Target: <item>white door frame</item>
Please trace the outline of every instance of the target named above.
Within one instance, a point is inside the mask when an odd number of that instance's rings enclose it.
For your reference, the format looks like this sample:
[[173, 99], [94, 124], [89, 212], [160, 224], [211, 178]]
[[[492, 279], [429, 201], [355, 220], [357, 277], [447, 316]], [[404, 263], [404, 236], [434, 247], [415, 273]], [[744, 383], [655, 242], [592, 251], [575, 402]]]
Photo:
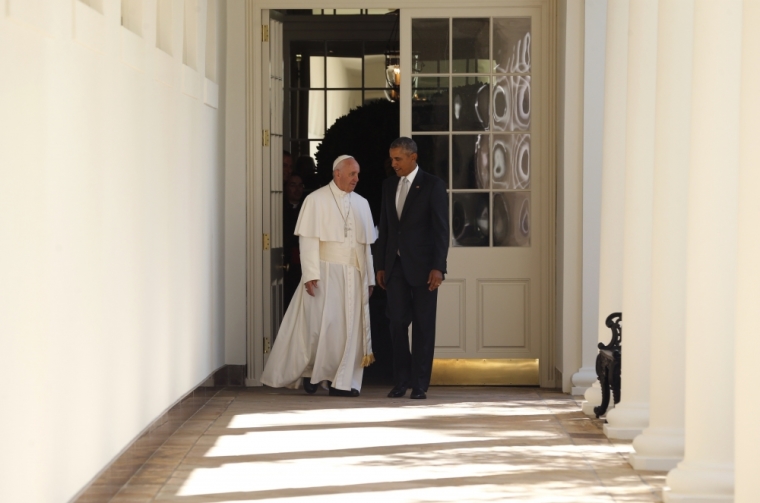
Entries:
[[[264, 289], [269, 287], [263, 284], [264, 275], [263, 234], [263, 203], [264, 177], [262, 166], [262, 121], [261, 117], [262, 99], [260, 70], [262, 62], [262, 9], [315, 9], [315, 2], [302, 0], [246, 0], [246, 35], [245, 39], [246, 83], [246, 248], [246, 276], [247, 294], [246, 309], [247, 369], [246, 386], [259, 386], [264, 362], [263, 343], [267, 328], [264, 323]], [[541, 261], [548, 267], [545, 287], [548, 294], [548, 317], [544, 321], [546, 329], [542, 330], [540, 382], [542, 387], [555, 387], [556, 282], [555, 277], [556, 233], [549, 232], [546, 259]], [[496, 8], [506, 6], [539, 7], [550, 33], [550, 47], [556, 47], [556, 0], [474, 0], [467, 5], [471, 10]], [[549, 126], [549, 159], [555, 159], [556, 119], [556, 56], [555, 51], [549, 51], [548, 70], [551, 101], [547, 105], [551, 115]], [[360, 8], [398, 8], [367, 0], [336, 1], [331, 0], [319, 4], [319, 8], [331, 9]], [[461, 7], [461, 0], [407, 0], [403, 6], [407, 8], [452, 8]], [[556, 197], [556, 169], [550, 169], [550, 194], [549, 209], [551, 217], [551, 229], [555, 229]]]

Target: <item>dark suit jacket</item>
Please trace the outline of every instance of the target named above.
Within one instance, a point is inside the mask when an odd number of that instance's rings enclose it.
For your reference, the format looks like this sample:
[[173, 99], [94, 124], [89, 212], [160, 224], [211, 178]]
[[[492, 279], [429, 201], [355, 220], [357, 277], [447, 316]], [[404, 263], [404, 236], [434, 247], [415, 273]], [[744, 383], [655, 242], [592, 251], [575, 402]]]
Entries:
[[387, 280], [391, 274], [398, 251], [403, 258], [401, 262], [407, 282], [414, 287], [426, 284], [431, 270], [436, 269], [445, 274], [449, 240], [448, 209], [448, 199], [445, 184], [440, 178], [419, 169], [409, 190], [400, 221], [397, 215], [395, 204], [396, 191], [400, 178], [396, 176], [386, 179], [383, 184], [381, 212], [379, 222], [379, 237], [377, 242], [375, 263], [378, 270], [384, 270]]

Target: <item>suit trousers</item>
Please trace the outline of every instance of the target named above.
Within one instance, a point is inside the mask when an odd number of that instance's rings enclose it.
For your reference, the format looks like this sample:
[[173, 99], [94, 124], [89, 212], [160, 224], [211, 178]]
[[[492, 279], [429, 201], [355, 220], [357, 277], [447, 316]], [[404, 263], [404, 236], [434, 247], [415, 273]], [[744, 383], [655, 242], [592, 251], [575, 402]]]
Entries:
[[[427, 391], [430, 381], [435, 345], [435, 334], [437, 299], [438, 290], [430, 291], [428, 285], [413, 286], [408, 283], [403, 271], [401, 257], [397, 256], [390, 275], [386, 280], [387, 300], [387, 314], [390, 320], [390, 330], [393, 352], [394, 385], [402, 385]], [[412, 335], [411, 352], [409, 346], [408, 329], [412, 323]]]

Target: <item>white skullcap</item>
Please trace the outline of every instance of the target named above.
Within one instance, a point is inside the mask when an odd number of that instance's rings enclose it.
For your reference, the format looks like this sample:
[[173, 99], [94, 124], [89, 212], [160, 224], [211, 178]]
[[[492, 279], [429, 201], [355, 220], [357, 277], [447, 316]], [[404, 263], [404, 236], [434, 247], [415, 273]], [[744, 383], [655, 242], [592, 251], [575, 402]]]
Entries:
[[333, 171], [335, 171], [340, 163], [345, 160], [349, 159], [353, 159], [353, 156], [347, 155], [342, 155], [338, 157], [334, 160], [333, 167]]

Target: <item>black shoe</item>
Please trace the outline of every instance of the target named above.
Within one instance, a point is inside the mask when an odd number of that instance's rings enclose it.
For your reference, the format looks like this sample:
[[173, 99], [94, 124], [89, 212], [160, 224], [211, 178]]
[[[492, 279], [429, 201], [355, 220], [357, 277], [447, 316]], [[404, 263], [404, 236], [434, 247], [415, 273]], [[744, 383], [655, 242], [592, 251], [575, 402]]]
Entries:
[[397, 385], [386, 395], [390, 398], [396, 398], [403, 397], [406, 393], [408, 386], [404, 385]]
[[304, 389], [307, 394], [314, 394], [317, 390], [318, 386], [314, 384], [312, 384], [310, 378], [308, 377], [304, 377], [302, 381], [303, 387]]
[[342, 390], [331, 387], [329, 389], [329, 396], [353, 397], [357, 397], [360, 396], [360, 392], [356, 389], [346, 390]]
[[413, 388], [411, 393], [410, 396], [411, 399], [426, 399], [426, 393], [422, 389], [414, 388]]

